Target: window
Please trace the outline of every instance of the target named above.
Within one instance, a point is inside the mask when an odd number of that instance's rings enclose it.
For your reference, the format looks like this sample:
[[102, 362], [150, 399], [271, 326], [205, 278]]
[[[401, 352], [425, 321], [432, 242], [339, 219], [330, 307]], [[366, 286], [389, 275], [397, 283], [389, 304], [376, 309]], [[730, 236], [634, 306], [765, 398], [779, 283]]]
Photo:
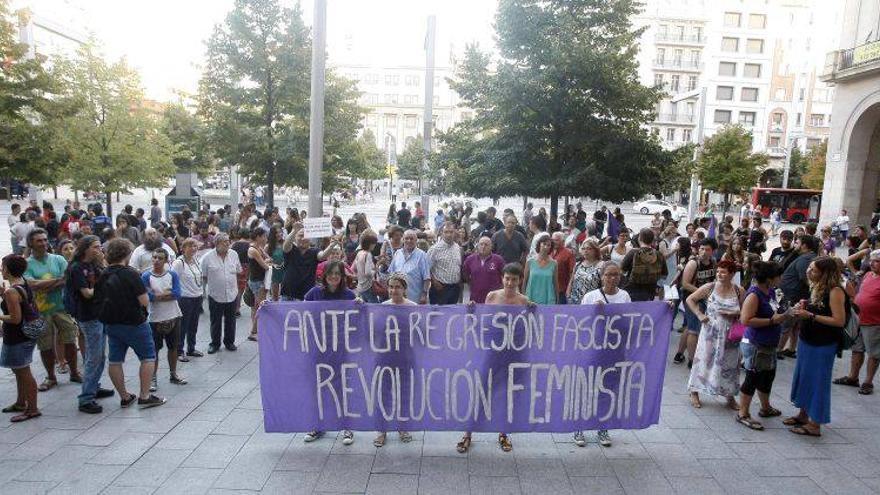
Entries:
[[818, 138], [809, 138], [807, 139], [807, 143], [806, 145], [809, 150], [811, 150], [821, 144], [823, 140]]
[[397, 115], [395, 114], [385, 114], [385, 127], [388, 128], [396, 128], [397, 126]]
[[398, 95], [396, 94], [385, 94], [383, 100], [385, 104], [397, 104], [398, 102]]
[[657, 52], [656, 61], [661, 64], [665, 61], [665, 51], [667, 51], [663, 48], [657, 48]]
[[680, 76], [678, 75], [672, 75], [671, 78], [671, 82], [670, 89], [673, 91], [679, 91], [680, 87]]
[[684, 40], [685, 32], [685, 27], [682, 25], [679, 25], [675, 26], [675, 36], [677, 40]]
[[825, 122], [825, 118], [824, 114], [810, 114], [810, 125], [814, 127], [819, 127], [824, 126]]
[[683, 129], [682, 132], [682, 141], [685, 142], [691, 142], [692, 138], [692, 133], [691, 129]]
[[433, 98], [433, 105], [435, 106], [439, 106], [440, 102], [440, 98], [439, 95], [434, 95]]
[[758, 102], [758, 88], [743, 87], [741, 90], [741, 101], [748, 102]]
[[748, 39], [746, 46], [746, 53], [753, 54], [762, 54], [764, 50], [764, 39]]
[[365, 104], [370, 105], [378, 105], [379, 101], [379, 95], [374, 93], [368, 93], [363, 96]]
[[727, 110], [715, 110], [714, 115], [714, 123], [719, 124], [727, 124], [731, 122], [731, 111]]
[[373, 73], [367, 73], [365, 77], [365, 83], [368, 84], [378, 84], [379, 82], [379, 74]]
[[670, 110], [670, 115], [672, 116], [673, 120], [677, 120], [675, 119], [678, 113], [678, 106], [676, 102], [670, 102], [669, 106]]
[[440, 85], [440, 77], [435, 77], [434, 80], [434, 87], [439, 87]]
[[763, 14], [749, 14], [749, 29], [764, 29], [766, 26], [766, 16]]
[[674, 52], [674, 64], [677, 66], [681, 66], [683, 55], [683, 50], [681, 49], [675, 49]]
[[780, 137], [770, 137], [769, 142], [769, 146], [772, 148], [779, 148], [780, 146]]
[[377, 115], [375, 114], [368, 114], [366, 117], [366, 122], [367, 126], [375, 127], [377, 123]]
[[418, 104], [418, 96], [416, 95], [404, 95], [403, 100], [405, 105], [406, 104]]
[[409, 129], [411, 129], [416, 128], [417, 122], [417, 116], [415, 115], [405, 115], [405, 127]]
[[394, 86], [399, 85], [400, 80], [400, 76], [396, 75], [388, 74], [389, 75], [385, 75], [385, 84]]
[[734, 88], [731, 86], [717, 86], [716, 91], [716, 100], [725, 101], [733, 101]]
[[736, 12], [725, 12], [724, 17], [724, 27], [740, 27], [741, 18], [741, 14]]
[[755, 112], [739, 112], [739, 124], [740, 124], [746, 127], [750, 127], [754, 126], [755, 122], [756, 114]]
[[693, 66], [697, 66], [699, 64], [700, 60], [700, 51], [698, 50], [691, 50], [690, 53], [690, 60]]
[[719, 62], [719, 76], [736, 76], [736, 63], [730, 62]]
[[738, 52], [738, 45], [739, 39], [732, 37], [723, 37], [721, 44], [721, 51], [724, 52], [734, 52], [732, 53]]
[[675, 136], [676, 132], [675, 128], [667, 128], [666, 137], [667, 142], [674, 142], [675, 140]]
[[654, 86], [657, 87], [661, 87], [661, 89], [664, 85], [664, 74], [655, 74], [654, 77]]
[[802, 115], [801, 113], [797, 113], [796, 118], [796, 125], [799, 126], [801, 125], [802, 121]]
[[761, 64], [753, 64], [745, 63], [744, 66], [743, 76], [751, 78], [761, 78]]
[[799, 101], [804, 101], [805, 97], [805, 90], [804, 88], [800, 88], [799, 93]]
[[406, 86], [418, 86], [420, 83], [420, 76], [416, 75], [406, 75], [404, 81]]
[[703, 30], [702, 27], [696, 26], [697, 27], [693, 27], [693, 29], [694, 37], [695, 41], [702, 41], [703, 34]]
[[687, 90], [692, 91], [696, 89], [698, 80], [698, 77], [694, 75], [690, 75], [692, 76], [688, 76]]
[[663, 37], [666, 37], [668, 34], [668, 28], [669, 26], [665, 24], [661, 24], [658, 26], [658, 30], [659, 34]]
[[784, 114], [780, 112], [774, 112], [771, 116], [771, 121], [773, 125], [774, 126], [778, 126], [782, 127], [783, 123]]
[[777, 88], [774, 95], [774, 99], [778, 101], [787, 101], [785, 88]]
[[691, 121], [692, 121], [695, 114], [695, 106], [694, 102], [690, 101], [686, 103], [686, 111], [687, 115]]

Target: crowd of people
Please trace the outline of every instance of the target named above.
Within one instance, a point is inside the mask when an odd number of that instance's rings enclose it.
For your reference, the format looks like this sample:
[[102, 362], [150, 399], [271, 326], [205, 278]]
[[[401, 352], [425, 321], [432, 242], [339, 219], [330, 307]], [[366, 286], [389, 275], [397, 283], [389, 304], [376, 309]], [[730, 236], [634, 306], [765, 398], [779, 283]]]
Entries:
[[[211, 334], [207, 354], [236, 351], [237, 325], [246, 324], [250, 341], [258, 341], [257, 310], [264, 301], [352, 300], [388, 304], [611, 304], [661, 300], [684, 310], [678, 346], [672, 362], [690, 367], [687, 387], [693, 407], [700, 408], [706, 395], [724, 398], [740, 424], [759, 431], [764, 426], [750, 414], [751, 400], [757, 391], [762, 419], [783, 414], [769, 402], [778, 359], [797, 359], [790, 397], [799, 411], [784, 421], [797, 434], [818, 436], [830, 417], [831, 374], [835, 355], [852, 345], [851, 373], [832, 382], [858, 387], [860, 394], [870, 394], [880, 358], [880, 250], [874, 250], [877, 239], [862, 225], [843, 235], [850, 252], [841, 258], [840, 230], [818, 233], [815, 224], [777, 232], [780, 246], [767, 253], [767, 243], [775, 229], [766, 230], [760, 212], [743, 211], [737, 224], [732, 216], [702, 218], [691, 223], [670, 211], [656, 214], [648, 227], [632, 233], [621, 210], [603, 206], [588, 214], [581, 204], [568, 205], [559, 217], [528, 204], [522, 214], [490, 207], [476, 213], [471, 205], [450, 200], [429, 219], [421, 205], [392, 204], [382, 225], [372, 226], [364, 213], [331, 217], [332, 237], [311, 240], [303, 227], [306, 211], [259, 208], [253, 203], [194, 211], [186, 208], [165, 218], [155, 200], [147, 211], [126, 206], [112, 221], [99, 206], [70, 203], [57, 215], [51, 204], [13, 205], [10, 227], [13, 253], [3, 258], [3, 341], [0, 364], [14, 371], [19, 396], [5, 409], [16, 423], [40, 416], [38, 394], [59, 386], [59, 374], [82, 386], [77, 405], [84, 414], [102, 412], [99, 400], [119, 394], [120, 406], [156, 407], [166, 402], [159, 395], [159, 352], [165, 347], [170, 385], [187, 385], [179, 363], [204, 356], [197, 344], [198, 323], [206, 301]], [[140, 361], [138, 393], [126, 391], [122, 364], [130, 347]], [[30, 368], [36, 346], [47, 376], [38, 386]], [[514, 448], [509, 434], [501, 432], [497, 442], [505, 452]], [[239, 322], [241, 303], [254, 308], [248, 323]], [[472, 438], [467, 432], [456, 446], [459, 452], [468, 452]], [[600, 445], [611, 447], [610, 433], [602, 429], [596, 434]], [[99, 384], [106, 363], [114, 391]], [[861, 332], [847, 333], [857, 309]], [[308, 442], [320, 439], [324, 432], [312, 430], [303, 437]], [[867, 355], [867, 377], [861, 383], [858, 375]], [[586, 445], [585, 433], [574, 432], [575, 444]], [[344, 431], [343, 444], [354, 443], [354, 432]], [[386, 444], [384, 431], [373, 441], [377, 447]], [[402, 430], [400, 439], [407, 442], [412, 436]]]

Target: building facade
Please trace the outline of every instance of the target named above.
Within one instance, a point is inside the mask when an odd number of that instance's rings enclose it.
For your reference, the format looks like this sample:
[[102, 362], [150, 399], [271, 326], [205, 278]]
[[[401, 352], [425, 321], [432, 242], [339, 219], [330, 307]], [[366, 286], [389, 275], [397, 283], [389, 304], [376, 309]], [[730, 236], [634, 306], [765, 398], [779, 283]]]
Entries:
[[20, 0], [13, 3], [13, 10], [18, 11], [19, 17], [19, 40], [29, 46], [29, 56], [33, 57], [38, 54], [50, 58], [57, 55], [68, 57], [73, 57], [80, 46], [84, 44], [88, 39], [87, 29], [82, 23], [87, 17], [83, 8], [67, 0]]
[[867, 225], [878, 203], [878, 188], [880, 184], [880, 0], [846, 0], [843, 14], [838, 49], [828, 54], [821, 79], [835, 85], [832, 116], [833, 126], [830, 133], [820, 219], [821, 223], [830, 222], [845, 208], [855, 224]]

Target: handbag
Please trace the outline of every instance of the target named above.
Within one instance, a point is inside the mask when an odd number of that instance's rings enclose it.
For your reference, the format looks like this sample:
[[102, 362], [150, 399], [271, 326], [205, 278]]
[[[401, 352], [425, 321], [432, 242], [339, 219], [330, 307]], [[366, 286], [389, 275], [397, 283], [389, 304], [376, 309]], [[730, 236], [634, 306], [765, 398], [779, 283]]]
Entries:
[[35, 340], [42, 336], [48, 328], [48, 324], [44, 318], [40, 316], [33, 303], [28, 296], [30, 291], [25, 291], [21, 286], [15, 286], [16, 291], [20, 292], [23, 298], [22, 308], [27, 308], [27, 311], [22, 313], [22, 318], [21, 329], [23, 334], [30, 340]]
[[255, 300], [255, 296], [251, 289], [249, 285], [247, 285], [242, 295], [242, 301], [249, 307], [253, 307]]
[[[743, 338], [745, 332], [746, 326], [738, 320], [732, 323], [727, 335], [727, 339], [729, 343], [738, 344]], [[740, 291], [739, 286], [734, 286], [738, 299], [740, 295]], [[741, 302], [740, 304], [740, 310], [741, 308]]]
[[161, 335], [168, 335], [172, 333], [175, 327], [176, 319], [171, 319], [173, 320], [169, 320], [158, 322], [153, 322], [152, 325], [156, 332]]

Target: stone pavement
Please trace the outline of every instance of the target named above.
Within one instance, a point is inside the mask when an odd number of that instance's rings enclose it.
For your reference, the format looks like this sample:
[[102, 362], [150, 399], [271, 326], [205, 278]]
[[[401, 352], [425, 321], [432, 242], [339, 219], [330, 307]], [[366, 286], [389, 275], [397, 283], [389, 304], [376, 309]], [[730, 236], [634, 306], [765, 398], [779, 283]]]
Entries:
[[[103, 494], [298, 493], [554, 493], [677, 493], [700, 494], [727, 493], [757, 494], [870, 493], [880, 492], [880, 397], [861, 397], [854, 388], [834, 386], [832, 406], [833, 422], [820, 439], [799, 437], [786, 431], [779, 418], [764, 422], [768, 430], [756, 433], [737, 424], [722, 402], [705, 399], [703, 410], [691, 409], [685, 389], [686, 367], [668, 364], [660, 425], [642, 431], [611, 431], [615, 446], [603, 450], [592, 436], [586, 448], [575, 447], [569, 434], [513, 434], [514, 452], [501, 453], [492, 434], [477, 434], [469, 455], [455, 453], [458, 432], [417, 433], [412, 444], [400, 444], [393, 434], [383, 449], [372, 447], [373, 432], [357, 433], [355, 445], [345, 447], [335, 433], [311, 444], [303, 444], [302, 435], [263, 433], [256, 344], [243, 341], [237, 353], [225, 351], [181, 364], [181, 372], [191, 383], [183, 387], [169, 384], [166, 361], [160, 364], [159, 394], [168, 396], [168, 405], [150, 410], [120, 409], [117, 398], [104, 400], [105, 412], [90, 416], [76, 411], [77, 386], [67, 383], [39, 396], [42, 418], [14, 425], [0, 417], [0, 494], [50, 493]], [[786, 414], [794, 412], [787, 400], [794, 361], [781, 361], [773, 401]], [[11, 372], [0, 370], [0, 404], [12, 403], [16, 388]], [[134, 359], [130, 354], [125, 368], [130, 388], [136, 388]], [[202, 351], [206, 348], [207, 319], [205, 315], [200, 330]], [[247, 312], [239, 321], [239, 340], [245, 339]], [[36, 361], [33, 368], [39, 382], [45, 373]]]

